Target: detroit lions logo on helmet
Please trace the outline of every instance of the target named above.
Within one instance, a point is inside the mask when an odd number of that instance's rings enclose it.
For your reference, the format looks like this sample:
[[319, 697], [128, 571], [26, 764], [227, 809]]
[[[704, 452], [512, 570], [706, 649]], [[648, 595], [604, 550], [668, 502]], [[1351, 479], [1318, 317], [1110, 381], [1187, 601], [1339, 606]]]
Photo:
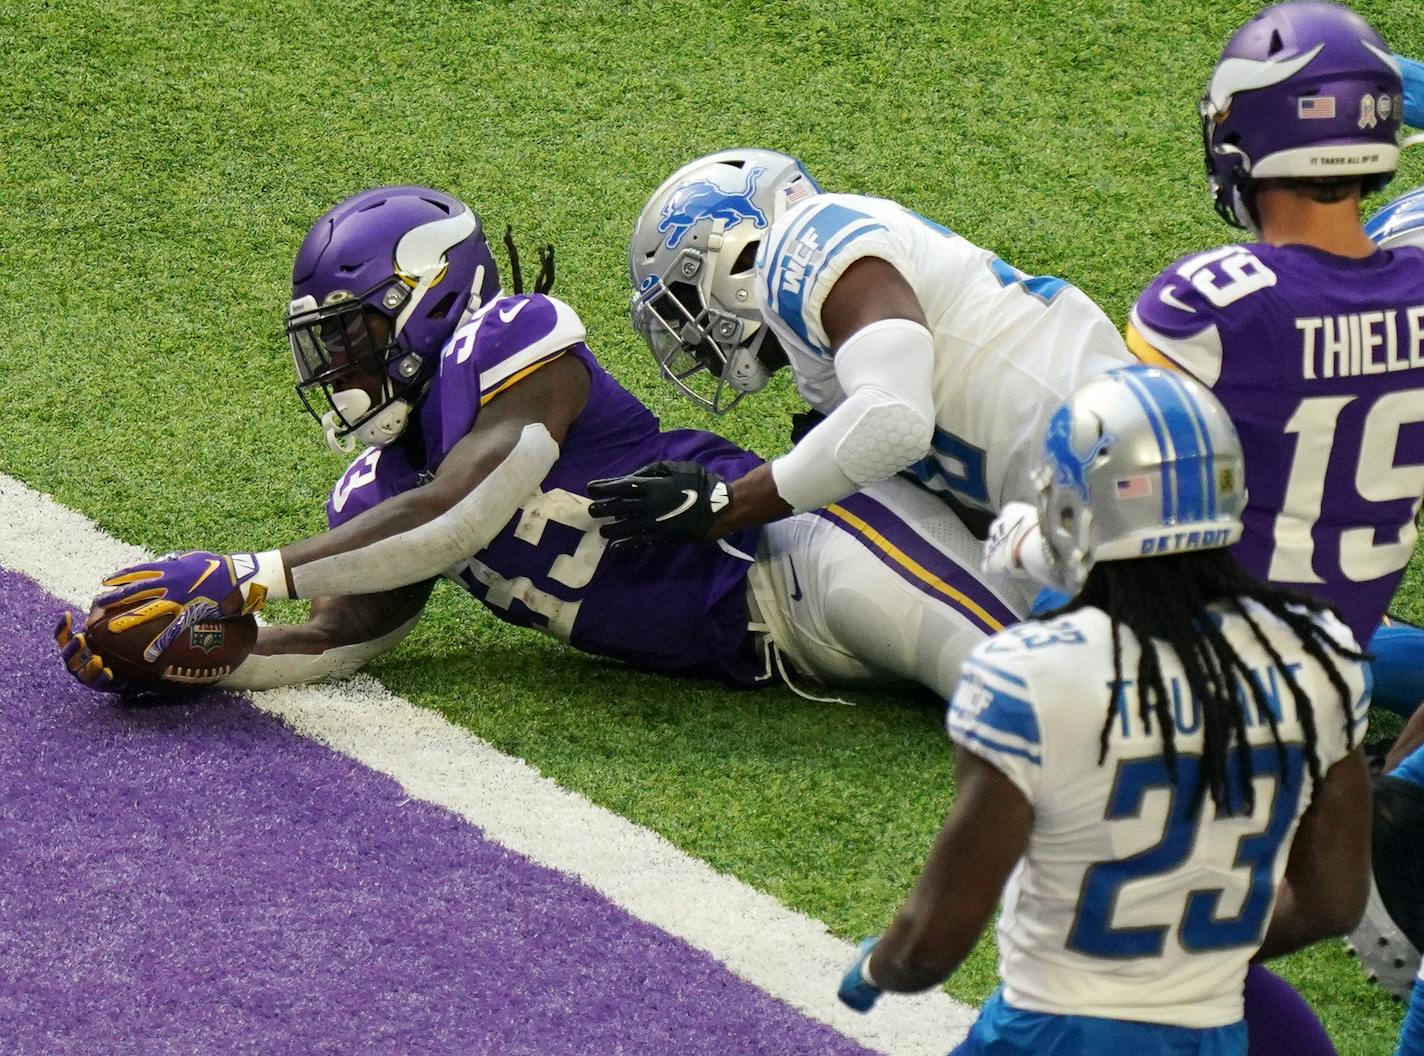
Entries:
[[768, 226], [766, 215], [752, 200], [758, 177], [766, 171], [764, 167], [754, 167], [748, 171], [744, 188], [739, 192], [728, 192], [709, 179], [697, 179], [681, 187], [671, 196], [661, 212], [657, 230], [670, 232], [665, 245], [670, 249], [676, 248], [691, 228], [703, 218], [722, 219], [730, 228], [744, 220], [752, 220], [759, 229]]
[[1110, 433], [1100, 436], [1086, 455], [1080, 457], [1073, 447], [1071, 432], [1072, 414], [1069, 406], [1065, 405], [1058, 409], [1050, 421], [1045, 440], [1045, 450], [1054, 465], [1059, 486], [1072, 488], [1085, 503], [1090, 499], [1086, 470], [1113, 441], [1114, 437]]

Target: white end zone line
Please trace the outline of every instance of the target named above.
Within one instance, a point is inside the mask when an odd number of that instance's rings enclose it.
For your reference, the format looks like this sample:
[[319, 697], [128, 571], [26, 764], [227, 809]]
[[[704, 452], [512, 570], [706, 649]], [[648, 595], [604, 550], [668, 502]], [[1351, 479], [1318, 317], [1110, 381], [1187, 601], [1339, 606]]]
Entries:
[[[835, 997], [836, 984], [854, 954], [854, 946], [831, 935], [825, 926], [682, 851], [661, 836], [560, 787], [521, 760], [502, 753], [433, 712], [414, 706], [364, 675], [344, 683], [251, 693], [252, 702], [295, 730], [395, 779], [413, 796], [456, 812], [501, 844], [545, 866], [575, 876], [628, 912], [710, 954], [747, 982], [870, 1048], [899, 1056], [942, 1056], [961, 1040], [976, 1012], [939, 991], [913, 997], [887, 997], [867, 1016], [847, 1010]], [[92, 597], [103, 574], [151, 556], [102, 532], [92, 522], [10, 477], [0, 474], [0, 566], [22, 573], [54, 595], [83, 609]]]

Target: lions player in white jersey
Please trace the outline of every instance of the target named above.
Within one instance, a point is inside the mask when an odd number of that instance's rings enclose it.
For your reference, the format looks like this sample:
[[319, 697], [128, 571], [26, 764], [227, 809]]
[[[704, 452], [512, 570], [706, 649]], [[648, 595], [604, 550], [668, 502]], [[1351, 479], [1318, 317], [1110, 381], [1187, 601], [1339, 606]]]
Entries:
[[[1002, 982], [956, 1054], [1124, 1053], [1227, 1056], [1247, 1051], [1242, 992], [1248, 964], [1348, 930], [1361, 915], [1368, 885], [1369, 778], [1359, 745], [1368, 705], [1367, 669], [1348, 629], [1322, 603], [1249, 577], [1225, 549], [1240, 536], [1245, 497], [1240, 443], [1223, 408], [1201, 384], [1173, 372], [1134, 366], [1091, 380], [1055, 412], [1046, 435], [1038, 507], [1054, 570], [1076, 596], [1062, 611], [997, 634], [972, 653], [949, 709], [948, 730], [958, 749], [956, 801], [917, 884], [883, 939], [868, 940], [842, 984], [841, 999], [865, 1012], [883, 991], [914, 992], [935, 985], [960, 965], [1004, 894], [998, 933]], [[1205, 501], [1189, 510], [1182, 495], [1199, 487]], [[1185, 408], [1182, 421], [1162, 413], [1167, 406]]]
[[889, 200], [860, 195], [825, 194], [795, 158], [768, 150], [744, 149], [718, 152], [681, 167], [652, 195], [638, 220], [630, 246], [633, 327], [647, 340], [663, 374], [696, 403], [720, 413], [765, 385], [771, 373], [789, 362], [801, 395], [825, 417], [789, 453], [718, 490], [718, 481], [682, 479], [665, 467], [606, 486], [609, 537], [713, 538], [836, 502], [875, 481], [906, 471], [959, 508], [994, 513], [1007, 501], [1032, 497], [1028, 477], [1035, 442], [1050, 411], [1084, 378], [1132, 361], [1118, 330], [1084, 294], [1061, 279], [1027, 275], [948, 229]]

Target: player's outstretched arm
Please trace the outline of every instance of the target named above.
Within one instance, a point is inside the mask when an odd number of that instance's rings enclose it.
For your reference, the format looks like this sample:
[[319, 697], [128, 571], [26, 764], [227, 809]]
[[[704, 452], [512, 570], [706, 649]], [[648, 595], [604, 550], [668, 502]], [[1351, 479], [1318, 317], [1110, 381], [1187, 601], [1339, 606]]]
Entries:
[[956, 753], [956, 799], [917, 882], [889, 929], [874, 946], [865, 946], [842, 984], [842, 1000], [865, 1012], [879, 991], [918, 992], [939, 984], [958, 968], [991, 918], [1008, 877], [1027, 848], [1034, 810], [1020, 788], [993, 764], [960, 746]]
[[370, 660], [394, 647], [413, 630], [436, 581], [432, 579], [379, 594], [354, 595], [314, 599], [308, 621], [298, 625], [261, 627], [254, 650], [220, 686], [224, 688], [246, 690], [268, 689], [350, 676]]
[[553, 362], [508, 389], [483, 408], [470, 432], [451, 449], [430, 483], [385, 500], [342, 526], [273, 551], [225, 556], [201, 551], [171, 556], [113, 574], [95, 603], [107, 608], [142, 601], [154, 616], [172, 612], [175, 617], [147, 650], [155, 659], [191, 622], [257, 611], [270, 598], [321, 598], [384, 593], [431, 579], [459, 560], [483, 548], [500, 531], [557, 460], [560, 444], [587, 397], [589, 378], [585, 366], [567, 356]]
[[1362, 751], [1357, 748], [1330, 768], [1315, 789], [1310, 806], [1303, 815], [1291, 847], [1283, 885], [1256, 960], [1264, 960], [1283, 955], [1329, 937], [1346, 934], [1357, 925], [1365, 909], [1369, 888], [1370, 864], [1371, 803], [1368, 770]]
[[488, 544], [554, 465], [560, 444], [587, 397], [589, 378], [585, 366], [571, 356], [552, 362], [504, 392], [482, 409], [471, 431], [450, 450], [430, 483], [386, 500], [340, 527], [282, 548], [280, 552], [287, 579], [287, 597], [319, 597], [384, 591], [428, 579]]

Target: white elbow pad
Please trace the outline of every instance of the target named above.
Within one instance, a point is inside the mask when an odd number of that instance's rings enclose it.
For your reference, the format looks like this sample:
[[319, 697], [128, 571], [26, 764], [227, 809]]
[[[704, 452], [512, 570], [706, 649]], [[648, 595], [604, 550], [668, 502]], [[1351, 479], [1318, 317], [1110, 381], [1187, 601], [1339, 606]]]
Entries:
[[930, 446], [933, 424], [920, 414], [918, 410], [874, 390], [862, 389], [855, 396], [869, 395], [858, 409], [858, 416], [840, 438], [834, 449], [835, 460], [847, 477], [861, 486], [890, 477], [922, 457]]
[[395, 646], [413, 629], [419, 618], [418, 614], [393, 631], [373, 640], [329, 649], [319, 654], [250, 655], [225, 679], [218, 684], [223, 688], [237, 690], [269, 689], [323, 680], [344, 678], [353, 674], [369, 660]]
[[543, 480], [559, 457], [559, 447], [542, 423], [525, 425], [514, 448], [490, 474], [449, 510], [421, 526], [345, 553], [328, 556], [290, 569], [296, 597], [306, 598], [383, 592], [432, 578], [487, 546]]
[[836, 353], [836, 373], [848, 397], [789, 453], [771, 465], [778, 492], [797, 512], [818, 508], [848, 495], [866, 485], [889, 477], [913, 464], [930, 449], [934, 430], [934, 409], [932, 397], [933, 345], [928, 329], [904, 318], [879, 321], [854, 333]]

